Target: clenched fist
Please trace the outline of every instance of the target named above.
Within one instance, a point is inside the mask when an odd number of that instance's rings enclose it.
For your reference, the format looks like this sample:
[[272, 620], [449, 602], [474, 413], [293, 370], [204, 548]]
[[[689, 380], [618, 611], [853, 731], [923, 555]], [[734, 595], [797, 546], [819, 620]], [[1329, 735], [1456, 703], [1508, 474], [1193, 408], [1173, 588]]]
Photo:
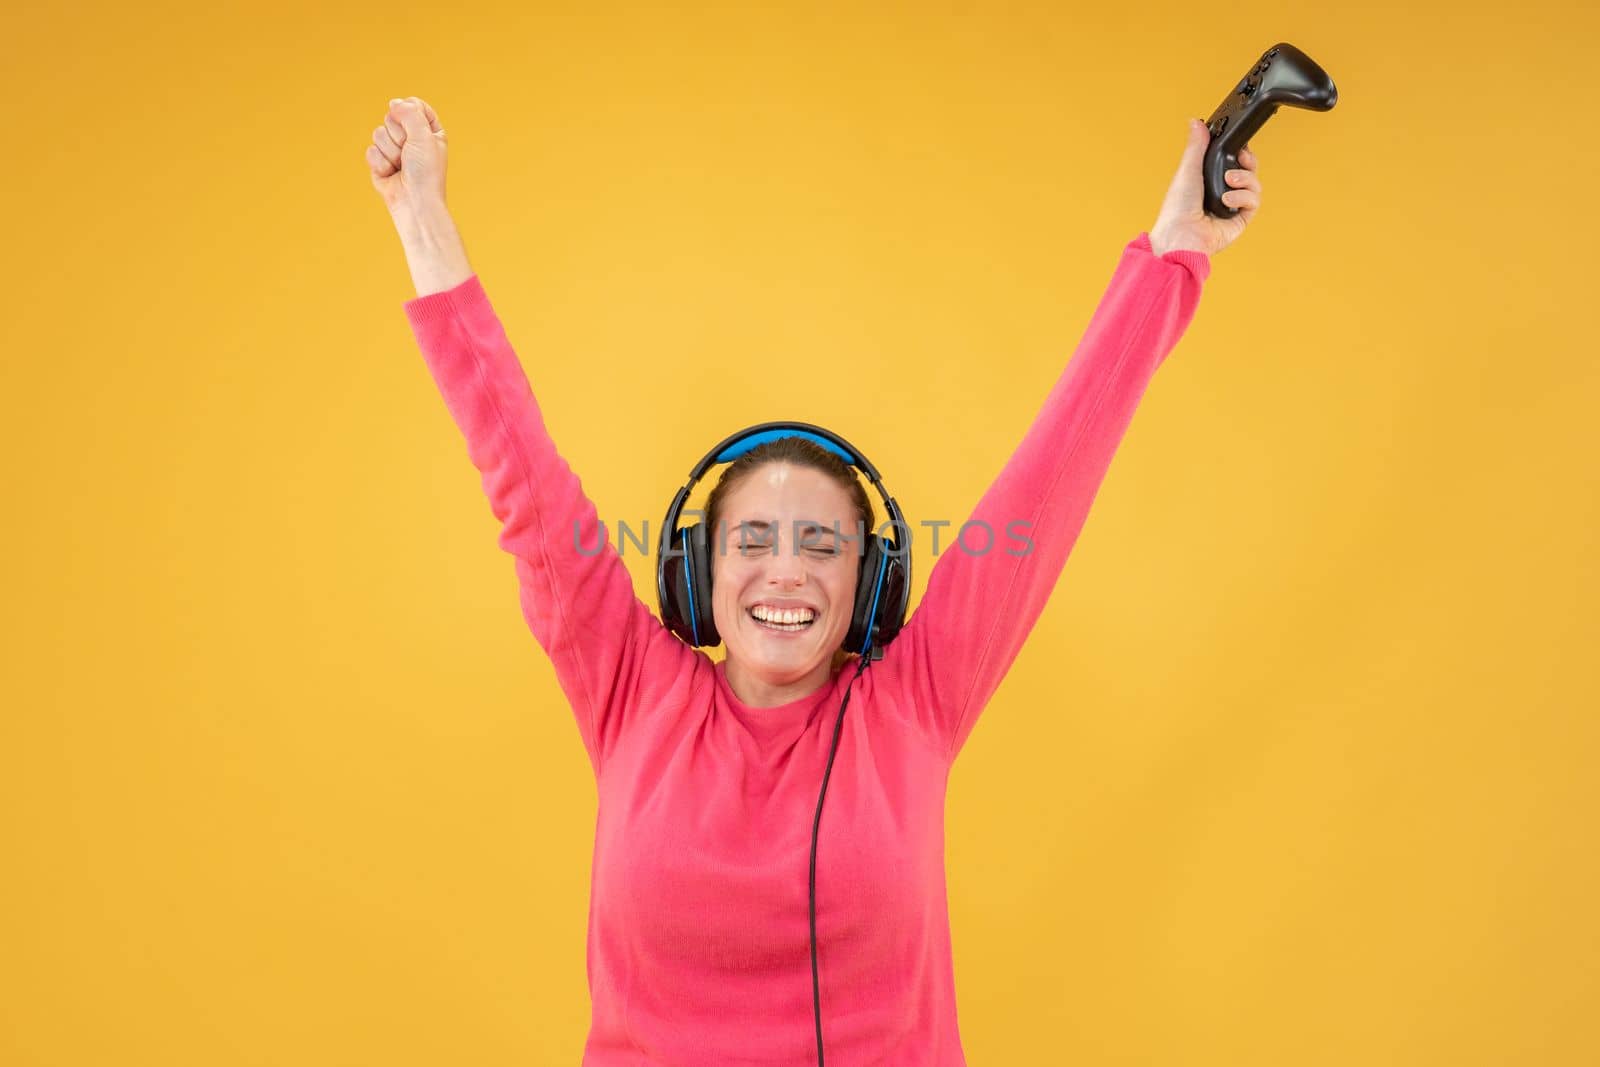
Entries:
[[446, 135], [435, 111], [417, 96], [391, 100], [383, 124], [376, 128], [366, 154], [372, 183], [382, 197], [401, 240], [419, 297], [456, 287], [474, 274], [459, 233], [445, 203]]
[[373, 144], [366, 149], [366, 158], [371, 170], [371, 180], [390, 212], [432, 210], [444, 206], [447, 144], [445, 132], [435, 112], [424, 100], [414, 96], [390, 101], [383, 123], [373, 131]]

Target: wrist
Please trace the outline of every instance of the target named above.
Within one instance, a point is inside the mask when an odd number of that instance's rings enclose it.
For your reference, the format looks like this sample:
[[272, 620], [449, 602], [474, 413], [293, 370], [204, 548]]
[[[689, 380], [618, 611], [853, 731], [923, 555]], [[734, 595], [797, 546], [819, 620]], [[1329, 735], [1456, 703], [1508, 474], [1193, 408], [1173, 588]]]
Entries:
[[460, 236], [453, 219], [442, 201], [397, 207], [392, 214], [419, 297], [454, 288], [473, 274]]
[[395, 205], [391, 210], [391, 217], [404, 244], [440, 244], [455, 228], [453, 218], [443, 201], [431, 200], [419, 203], [404, 202]]
[[1151, 231], [1148, 236], [1153, 254], [1158, 258], [1169, 252], [1178, 251], [1195, 251], [1210, 254], [1209, 249], [1196, 242], [1193, 238], [1169, 237], [1159, 231]]

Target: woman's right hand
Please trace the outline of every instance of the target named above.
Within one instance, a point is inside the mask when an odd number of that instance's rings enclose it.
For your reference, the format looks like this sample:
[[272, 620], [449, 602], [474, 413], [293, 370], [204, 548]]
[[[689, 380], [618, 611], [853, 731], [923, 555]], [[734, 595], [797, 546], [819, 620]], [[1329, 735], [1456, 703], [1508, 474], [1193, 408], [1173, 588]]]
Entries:
[[372, 182], [392, 216], [401, 213], [416, 214], [436, 211], [444, 207], [447, 145], [445, 132], [435, 111], [424, 101], [415, 96], [391, 100], [383, 121], [373, 132], [373, 144], [365, 150]]

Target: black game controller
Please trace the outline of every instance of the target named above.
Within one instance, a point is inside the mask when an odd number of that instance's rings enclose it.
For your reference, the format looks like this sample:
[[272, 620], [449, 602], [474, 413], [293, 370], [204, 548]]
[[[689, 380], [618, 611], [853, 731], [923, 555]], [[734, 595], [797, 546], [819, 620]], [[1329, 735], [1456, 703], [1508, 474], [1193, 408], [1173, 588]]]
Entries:
[[1288, 43], [1280, 43], [1267, 50], [1206, 122], [1211, 135], [1204, 161], [1204, 211], [1219, 218], [1232, 218], [1238, 210], [1222, 203], [1221, 195], [1232, 188], [1225, 180], [1226, 171], [1239, 168], [1238, 153], [1281, 105], [1324, 112], [1336, 105], [1337, 89], [1325, 71], [1304, 53]]

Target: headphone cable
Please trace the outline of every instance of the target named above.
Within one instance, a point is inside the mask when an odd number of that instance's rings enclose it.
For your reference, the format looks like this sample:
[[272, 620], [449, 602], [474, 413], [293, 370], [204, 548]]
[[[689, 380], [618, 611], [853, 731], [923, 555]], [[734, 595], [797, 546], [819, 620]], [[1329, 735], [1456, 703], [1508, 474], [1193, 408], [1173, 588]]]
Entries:
[[810, 862], [810, 942], [813, 978], [814, 1016], [816, 1030], [818, 1067], [823, 1067], [824, 1060], [822, 1030], [820, 1016], [820, 988], [817, 951], [816, 916], [816, 867], [818, 832], [825, 795], [842, 729], [842, 724], [854, 681], [863, 673], [879, 652], [876, 648], [860, 657], [855, 673], [849, 681], [836, 723], [829, 755], [821, 788], [813, 828]]

